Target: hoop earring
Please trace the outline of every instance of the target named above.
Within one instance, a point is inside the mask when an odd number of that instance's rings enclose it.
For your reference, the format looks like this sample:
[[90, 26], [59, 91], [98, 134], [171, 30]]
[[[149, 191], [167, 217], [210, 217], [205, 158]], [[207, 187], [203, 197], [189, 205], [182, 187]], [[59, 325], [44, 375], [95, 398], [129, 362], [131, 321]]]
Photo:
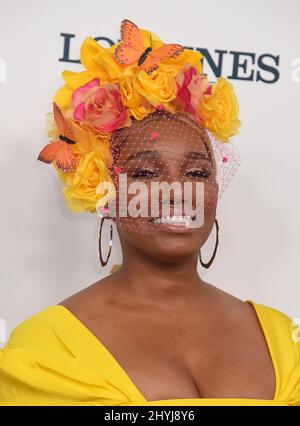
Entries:
[[213, 262], [216, 255], [217, 250], [219, 242], [219, 225], [217, 219], [215, 219], [216, 231], [216, 241], [215, 246], [212, 257], [211, 258], [209, 261], [210, 262], [205, 263], [202, 261], [201, 254], [201, 248], [199, 251], [199, 259], [202, 266], [203, 267], [207, 269], [210, 267]]
[[110, 226], [110, 232], [109, 249], [108, 254], [106, 260], [103, 259], [102, 252], [102, 245], [101, 241], [102, 229], [104, 221], [106, 218], [107, 217], [102, 217], [99, 232], [99, 257], [102, 267], [107, 265], [105, 264], [107, 264], [111, 254], [113, 241], [113, 227], [111, 223]]

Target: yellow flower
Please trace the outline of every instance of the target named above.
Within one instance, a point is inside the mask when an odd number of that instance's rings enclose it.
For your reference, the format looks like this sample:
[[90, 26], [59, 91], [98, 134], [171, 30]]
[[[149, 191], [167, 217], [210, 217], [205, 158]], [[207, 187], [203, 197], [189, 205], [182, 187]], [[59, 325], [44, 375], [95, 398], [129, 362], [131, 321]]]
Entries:
[[80, 163], [78, 165], [74, 174], [72, 175], [68, 175], [65, 179], [65, 185], [63, 189], [63, 194], [68, 206], [68, 208], [74, 212], [88, 211], [94, 213], [96, 212], [96, 205], [100, 198], [106, 194], [98, 194], [96, 191], [98, 184], [105, 181], [112, 182], [107, 165], [103, 159], [98, 149], [96, 149], [81, 157]]
[[139, 71], [137, 74], [136, 91], [144, 97], [148, 102], [154, 106], [160, 105], [164, 106], [167, 111], [174, 113], [176, 108], [171, 103], [176, 97], [176, 87], [175, 78], [177, 74], [178, 70], [178, 66], [160, 64], [158, 69], [154, 70], [150, 75], [143, 71]]
[[95, 73], [100, 79], [102, 84], [109, 82], [113, 82], [117, 80], [120, 73], [123, 68], [114, 58], [113, 53], [111, 48], [105, 48], [102, 46], [95, 40], [91, 37], [86, 37], [81, 47], [80, 59], [82, 64], [86, 70]]
[[[175, 113], [175, 109], [171, 102], [176, 98], [176, 92], [175, 77], [183, 66], [188, 62], [201, 74], [202, 72], [202, 65], [201, 60], [203, 56], [200, 52], [186, 49], [182, 53], [175, 58], [167, 58], [160, 62], [158, 68], [150, 75], [140, 70], [137, 63], [127, 66], [125, 65], [118, 79], [120, 89], [123, 103], [129, 108], [131, 113], [136, 119], [141, 120], [150, 113], [159, 105], [171, 113]], [[154, 50], [163, 45], [163, 41], [154, 33], [144, 29], [140, 29], [145, 49], [150, 46]], [[122, 42], [120, 41], [108, 49], [113, 53], [116, 47]]]
[[[114, 57], [114, 50], [122, 41], [119, 42], [108, 48], [104, 48], [90, 36], [83, 41], [80, 52], [80, 60], [85, 70], [81, 72], [76, 72], [65, 70], [62, 73], [65, 84], [55, 92], [52, 101], [58, 104], [63, 111], [67, 109], [70, 105], [72, 94], [77, 88], [86, 84], [94, 78], [100, 78], [100, 84], [116, 82], [123, 86], [123, 101], [137, 119], [141, 119], [154, 110], [148, 105], [156, 106], [157, 103], [161, 103], [165, 106], [168, 111], [174, 112], [174, 108], [169, 103], [174, 97], [174, 88], [171, 83], [171, 78], [175, 76], [179, 70], [187, 61], [197, 69], [199, 73], [202, 73], [202, 67], [201, 60], [203, 57], [200, 52], [186, 49], [176, 58], [166, 58], [159, 64], [159, 68], [150, 76], [144, 72], [139, 70], [137, 63], [128, 66], [117, 62]], [[144, 44], [145, 49], [150, 46], [154, 49], [163, 45], [163, 41], [154, 33], [144, 29], [140, 29]], [[155, 89], [154, 95], [145, 100], [132, 91], [136, 81], [133, 74], [134, 69], [141, 87], [139, 94], [144, 96], [148, 89]], [[130, 81], [126, 81], [125, 77], [129, 71]], [[170, 73], [169, 77], [166, 75]]]
[[199, 114], [203, 120], [205, 127], [212, 132], [219, 141], [224, 142], [229, 142], [229, 137], [238, 133], [238, 130], [241, 124], [240, 120], [238, 118], [239, 110], [239, 106], [231, 83], [222, 77], [217, 79], [217, 82], [212, 87], [211, 94], [204, 95], [200, 104]]
[[120, 76], [119, 81], [119, 87], [123, 104], [129, 109], [131, 115], [133, 115], [137, 120], [141, 120], [154, 111], [155, 107], [148, 102], [137, 90], [137, 75], [136, 77], [137, 69], [137, 65], [132, 65], [134, 66], [127, 67]]
[[178, 70], [183, 67], [186, 63], [190, 63], [197, 70], [199, 74], [203, 74], [203, 69], [201, 59], [202, 61], [203, 56], [199, 51], [195, 51], [190, 49], [184, 49], [184, 50], [178, 57], [174, 58], [169, 58], [165, 59], [162, 63], [164, 64], [176, 66], [178, 67]]

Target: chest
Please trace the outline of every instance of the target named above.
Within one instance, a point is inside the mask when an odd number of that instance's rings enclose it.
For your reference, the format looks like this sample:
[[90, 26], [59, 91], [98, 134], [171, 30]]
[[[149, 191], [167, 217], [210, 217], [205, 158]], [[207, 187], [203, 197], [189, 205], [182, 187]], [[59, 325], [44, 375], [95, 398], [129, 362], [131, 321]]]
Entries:
[[265, 338], [257, 323], [248, 321], [243, 324], [237, 324], [216, 319], [208, 319], [205, 323], [201, 317], [192, 321], [184, 320], [171, 321], [167, 318], [158, 320], [150, 319], [138, 320], [131, 317], [121, 319], [111, 315], [100, 322], [99, 318], [85, 319], [86, 325], [112, 355], [145, 398], [150, 401], [164, 399], [187, 398], [246, 398], [273, 399], [275, 391], [275, 379], [273, 365]]

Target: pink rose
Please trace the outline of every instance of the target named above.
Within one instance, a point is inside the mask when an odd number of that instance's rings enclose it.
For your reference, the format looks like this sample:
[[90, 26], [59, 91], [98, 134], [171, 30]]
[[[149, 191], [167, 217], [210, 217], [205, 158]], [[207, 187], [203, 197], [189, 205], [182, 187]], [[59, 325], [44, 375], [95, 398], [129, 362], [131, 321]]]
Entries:
[[77, 88], [72, 95], [73, 115], [74, 119], [91, 125], [101, 132], [106, 132], [110, 133], [121, 127], [129, 127], [131, 124], [131, 119], [126, 109], [121, 100], [121, 97], [117, 83], [108, 83], [101, 86], [99, 78], [95, 78], [86, 84]]
[[200, 103], [204, 93], [209, 88], [209, 83], [207, 77], [198, 73], [197, 69], [192, 66], [187, 62], [183, 67], [178, 73], [175, 80], [177, 88], [177, 96], [175, 102], [179, 108], [180, 108], [198, 119], [198, 111]]

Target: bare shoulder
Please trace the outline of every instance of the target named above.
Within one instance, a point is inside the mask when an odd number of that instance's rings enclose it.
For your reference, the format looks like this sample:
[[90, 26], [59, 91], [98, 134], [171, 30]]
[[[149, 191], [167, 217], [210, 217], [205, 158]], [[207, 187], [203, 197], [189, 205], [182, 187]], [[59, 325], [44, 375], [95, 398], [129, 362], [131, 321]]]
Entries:
[[218, 306], [223, 310], [229, 314], [235, 315], [245, 310], [248, 310], [249, 305], [246, 301], [235, 296], [223, 290], [216, 286], [209, 283], [205, 283], [206, 287], [207, 287], [207, 291], [211, 298], [215, 303]]
[[260, 325], [258, 319], [256, 311], [252, 305], [245, 300], [239, 298], [211, 284], [206, 283], [208, 291], [210, 297], [213, 302], [213, 310], [222, 318], [226, 321], [237, 324], [246, 331], [251, 328], [254, 330], [260, 329]]

